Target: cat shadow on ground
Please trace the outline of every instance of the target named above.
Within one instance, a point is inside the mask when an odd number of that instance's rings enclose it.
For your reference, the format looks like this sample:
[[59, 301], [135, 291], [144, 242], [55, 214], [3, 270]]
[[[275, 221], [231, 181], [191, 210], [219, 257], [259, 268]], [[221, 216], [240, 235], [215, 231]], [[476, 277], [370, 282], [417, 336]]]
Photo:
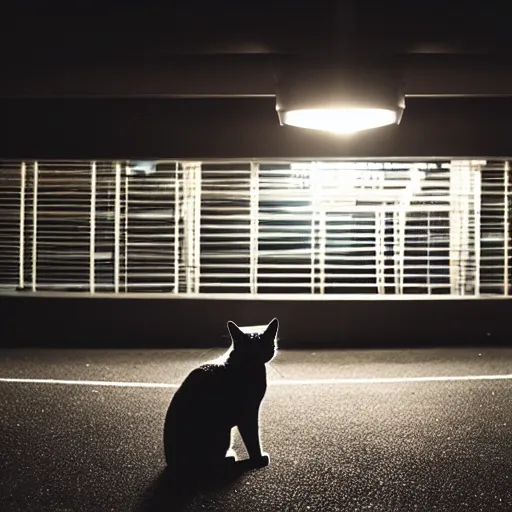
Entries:
[[255, 468], [253, 463], [249, 460], [240, 460], [226, 466], [223, 470], [204, 476], [186, 477], [179, 474], [174, 474], [167, 466], [148, 489], [137, 512], [179, 512], [186, 509], [193, 501], [197, 497], [204, 493], [211, 494], [228, 488], [238, 480], [244, 473]]

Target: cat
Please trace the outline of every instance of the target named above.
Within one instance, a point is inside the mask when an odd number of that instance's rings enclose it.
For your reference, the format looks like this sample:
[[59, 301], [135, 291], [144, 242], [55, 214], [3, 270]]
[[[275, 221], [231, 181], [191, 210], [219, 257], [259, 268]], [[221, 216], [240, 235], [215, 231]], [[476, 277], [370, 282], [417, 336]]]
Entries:
[[231, 447], [231, 430], [236, 426], [247, 449], [251, 467], [266, 467], [270, 462], [268, 454], [262, 451], [259, 428], [260, 406], [266, 392], [267, 382], [265, 364], [273, 359], [277, 351], [278, 319], [274, 318], [261, 334], [246, 334], [232, 321], [227, 322], [227, 326], [232, 342], [230, 349], [218, 359], [203, 364], [192, 371], [184, 380], [174, 395], [167, 411], [164, 427], [164, 448], [168, 469], [182, 475], [202, 475], [222, 469], [236, 462], [236, 455]]

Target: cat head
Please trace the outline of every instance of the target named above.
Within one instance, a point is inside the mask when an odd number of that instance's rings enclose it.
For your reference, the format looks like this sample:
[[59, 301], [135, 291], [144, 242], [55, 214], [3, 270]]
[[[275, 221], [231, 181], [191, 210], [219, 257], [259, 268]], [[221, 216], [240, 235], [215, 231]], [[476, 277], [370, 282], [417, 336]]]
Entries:
[[277, 334], [279, 326], [278, 318], [274, 318], [268, 325], [262, 333], [249, 334], [243, 332], [233, 321], [228, 321], [227, 325], [233, 344], [234, 350], [241, 356], [248, 361], [263, 363], [269, 362], [274, 356], [277, 350]]

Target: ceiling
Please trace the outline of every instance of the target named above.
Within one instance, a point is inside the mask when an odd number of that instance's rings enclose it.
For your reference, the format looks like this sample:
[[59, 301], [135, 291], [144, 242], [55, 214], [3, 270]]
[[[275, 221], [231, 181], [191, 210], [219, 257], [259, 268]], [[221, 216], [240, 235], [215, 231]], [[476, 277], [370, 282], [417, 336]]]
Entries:
[[[94, 155], [228, 157], [236, 146], [239, 156], [348, 155], [509, 155], [508, 127], [512, 105], [512, 43], [508, 3], [434, 0], [427, 2], [396, 0], [381, 3], [374, 0], [333, 1], [319, 0], [225, 0], [111, 1], [67, 2], [24, 0], [4, 0], [0, 6], [0, 63], [2, 74], [0, 82], [1, 152], [11, 156], [77, 154], [82, 150]], [[343, 141], [279, 126], [274, 108], [274, 71], [281, 61], [294, 56], [330, 58], [344, 66], [367, 56], [381, 63], [399, 63], [409, 102], [401, 125], [360, 136], [357, 141]], [[120, 103], [106, 109], [103, 103], [34, 104], [32, 98], [143, 98], [141, 103]], [[498, 96], [485, 102], [470, 103], [457, 97]], [[170, 102], [144, 103], [150, 98], [174, 99]], [[224, 122], [234, 111], [239, 112], [236, 122]], [[216, 101], [219, 97], [231, 99], [228, 103]], [[241, 97], [251, 97], [250, 103], [242, 102]], [[432, 101], [421, 97], [445, 97]], [[196, 102], [192, 115], [190, 101]]]
[[427, 2], [399, 1], [377, 2], [373, 0], [342, 1], [306, 0], [291, 2], [287, 0], [247, 0], [236, 2], [229, 0], [178, 0], [165, 2], [97, 2], [42, 2], [17, 0], [3, 2], [0, 12], [3, 27], [0, 37], [0, 57], [4, 62], [31, 61], [42, 58], [53, 62], [78, 59], [109, 59], [136, 60], [142, 58], [159, 59], [170, 55], [226, 53], [300, 54], [333, 52], [344, 55], [358, 53], [455, 53], [492, 53], [504, 55], [512, 52], [512, 43], [508, 34], [508, 5], [504, 2], [471, 2], [431, 0]]
[[293, 55], [332, 59], [343, 66], [367, 56], [380, 62], [397, 62], [401, 68], [407, 96], [512, 95], [512, 75], [508, 60], [512, 55], [512, 39], [508, 35], [508, 9], [506, 3], [445, 1], [420, 2], [359, 0], [349, 1], [302, 0], [292, 3], [288, 0], [246, 0], [238, 2], [223, 0], [177, 0], [173, 2], [100, 2], [93, 0], [86, 3], [18, 1], [4, 1], [0, 9], [3, 28], [0, 34], [0, 64], [4, 73], [0, 85], [0, 97], [54, 96], [167, 97], [263, 96], [274, 95], [274, 70], [281, 60]]

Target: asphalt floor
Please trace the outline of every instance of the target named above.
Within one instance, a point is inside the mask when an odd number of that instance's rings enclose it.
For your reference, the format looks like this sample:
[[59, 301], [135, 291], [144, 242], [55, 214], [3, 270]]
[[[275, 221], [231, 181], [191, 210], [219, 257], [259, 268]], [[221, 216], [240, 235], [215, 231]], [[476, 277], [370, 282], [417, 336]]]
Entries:
[[[162, 435], [165, 413], [176, 387], [193, 367], [220, 354], [224, 350], [86, 350], [38, 349], [0, 350], [0, 512], [51, 511], [245, 511], [477, 511], [512, 510], [512, 416], [511, 411], [512, 349], [471, 348], [465, 349], [363, 350], [282, 350], [268, 367], [269, 386], [262, 408], [262, 438], [264, 450], [270, 454], [270, 466], [245, 472], [241, 462], [239, 474], [192, 492], [176, 486], [165, 470]], [[234, 447], [240, 461], [247, 455], [235, 429]]]

